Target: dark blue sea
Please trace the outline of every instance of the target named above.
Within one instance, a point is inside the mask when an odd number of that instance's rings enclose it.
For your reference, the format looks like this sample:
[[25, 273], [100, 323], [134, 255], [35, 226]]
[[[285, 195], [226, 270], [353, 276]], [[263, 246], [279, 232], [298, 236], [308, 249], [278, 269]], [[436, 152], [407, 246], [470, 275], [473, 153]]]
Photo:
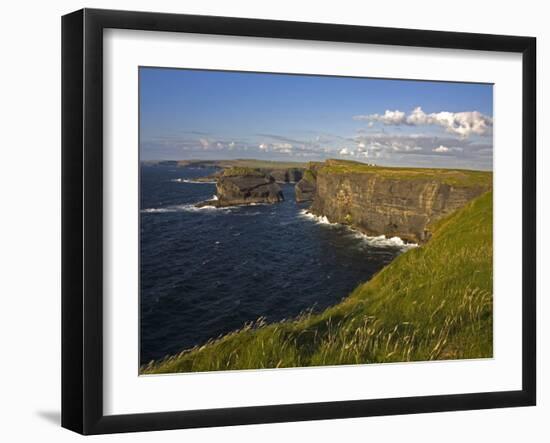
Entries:
[[247, 206], [218, 209], [210, 207], [197, 209], [192, 204], [211, 198], [215, 193], [215, 184], [192, 182], [197, 178], [214, 173], [213, 169], [141, 165], [140, 255], [140, 359], [142, 363], [181, 351], [242, 327], [246, 323], [265, 317], [268, 322], [294, 317], [307, 310], [320, 311], [339, 302], [360, 283], [366, 281], [405, 248], [399, 239], [370, 238], [340, 225], [331, 224], [325, 219], [306, 214], [309, 203], [297, 204], [294, 200], [293, 184], [282, 185], [285, 201], [279, 204]]

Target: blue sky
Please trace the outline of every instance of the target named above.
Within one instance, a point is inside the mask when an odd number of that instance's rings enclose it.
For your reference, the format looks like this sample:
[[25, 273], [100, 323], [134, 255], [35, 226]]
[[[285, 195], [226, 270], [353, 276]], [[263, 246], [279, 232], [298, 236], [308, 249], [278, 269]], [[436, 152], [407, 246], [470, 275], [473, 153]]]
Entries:
[[457, 167], [475, 169], [492, 169], [493, 94], [491, 85], [439, 82], [232, 72], [152, 68], [140, 68], [140, 153], [142, 160], [255, 158], [291, 161], [308, 161], [329, 158], [343, 158], [384, 165]]

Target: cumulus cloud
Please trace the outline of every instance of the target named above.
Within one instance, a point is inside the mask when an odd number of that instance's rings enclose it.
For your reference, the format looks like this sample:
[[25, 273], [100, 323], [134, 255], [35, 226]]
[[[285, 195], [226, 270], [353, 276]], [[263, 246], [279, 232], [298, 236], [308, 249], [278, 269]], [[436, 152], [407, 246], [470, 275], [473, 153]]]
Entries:
[[291, 153], [294, 147], [291, 143], [284, 142], [280, 143], [264, 143], [266, 142], [259, 144], [258, 147], [261, 151], [271, 152], [288, 153], [286, 154]]
[[416, 107], [409, 115], [406, 120], [408, 125], [438, 125], [442, 127], [449, 133], [457, 135], [463, 138], [468, 138], [471, 134], [480, 135], [489, 135], [492, 131], [493, 119], [477, 111], [460, 112], [456, 113], [448, 112], [443, 112], [426, 114], [420, 107]]
[[275, 150], [277, 150], [283, 152], [289, 152], [293, 149], [293, 145], [290, 143], [275, 143], [273, 146]]
[[443, 145], [439, 145], [439, 147], [432, 149], [432, 152], [442, 153], [453, 152], [462, 152], [464, 148], [460, 147], [447, 147]]
[[387, 109], [384, 114], [380, 114], [358, 115], [353, 117], [354, 119], [359, 120], [366, 120], [370, 122], [368, 127], [372, 127], [371, 123], [376, 122], [380, 122], [386, 125], [398, 125], [406, 123], [406, 113], [398, 110], [392, 111]]
[[352, 117], [356, 120], [364, 120], [369, 122], [369, 127], [372, 127], [371, 123], [380, 122], [386, 125], [398, 126], [402, 125], [419, 126], [440, 126], [448, 133], [464, 138], [474, 135], [486, 136], [492, 133], [493, 122], [492, 118], [477, 111], [456, 112], [458, 113], [444, 111], [436, 113], [425, 113], [421, 107], [417, 107], [407, 115], [403, 112], [398, 110], [392, 111], [387, 109], [384, 114], [377, 114], [359, 115]]
[[353, 156], [355, 155], [354, 151], [351, 150], [346, 147], [345, 147], [341, 149], [340, 148], [339, 154], [343, 156]]
[[391, 148], [395, 151], [407, 151], [405, 152], [414, 151], [421, 151], [422, 147], [417, 146], [407, 143], [397, 142], [395, 141], [391, 143]]

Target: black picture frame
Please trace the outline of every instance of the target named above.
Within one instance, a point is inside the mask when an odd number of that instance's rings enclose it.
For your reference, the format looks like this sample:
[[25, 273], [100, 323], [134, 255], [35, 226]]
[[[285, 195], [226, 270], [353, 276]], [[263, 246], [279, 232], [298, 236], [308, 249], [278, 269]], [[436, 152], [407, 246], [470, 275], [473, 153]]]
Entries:
[[[416, 30], [207, 16], [83, 9], [64, 16], [62, 20], [62, 426], [82, 434], [95, 434], [310, 420], [524, 406], [536, 405], [536, 100], [536, 38], [525, 37]], [[121, 415], [105, 415], [103, 411], [103, 302], [102, 298], [103, 236], [103, 146], [103, 30], [109, 28], [324, 41], [507, 52], [522, 54], [523, 75], [522, 164], [523, 197], [522, 268], [522, 389], [516, 391], [467, 393], [463, 394], [262, 406]]]

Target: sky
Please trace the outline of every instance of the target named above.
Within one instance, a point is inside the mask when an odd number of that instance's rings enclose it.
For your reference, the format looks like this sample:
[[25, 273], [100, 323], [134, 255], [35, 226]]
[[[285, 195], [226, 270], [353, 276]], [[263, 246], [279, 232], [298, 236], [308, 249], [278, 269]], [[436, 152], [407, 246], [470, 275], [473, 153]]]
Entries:
[[300, 162], [339, 158], [390, 166], [442, 167], [491, 170], [493, 154], [493, 86], [485, 84], [258, 73], [195, 70], [141, 67], [139, 72], [140, 116], [140, 160], [219, 159], [250, 158]]

